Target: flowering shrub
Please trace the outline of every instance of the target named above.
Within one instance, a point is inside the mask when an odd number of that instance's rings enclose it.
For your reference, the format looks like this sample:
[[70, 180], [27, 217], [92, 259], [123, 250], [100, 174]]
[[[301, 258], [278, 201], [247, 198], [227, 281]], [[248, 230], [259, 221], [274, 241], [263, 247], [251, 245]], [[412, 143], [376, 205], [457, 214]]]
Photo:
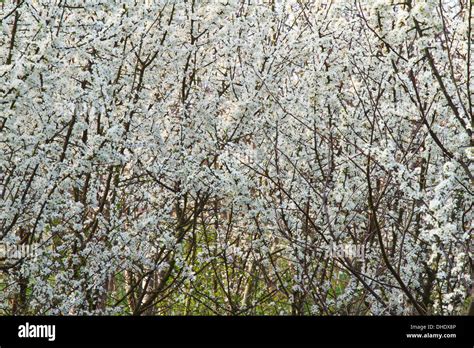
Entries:
[[[0, 3], [0, 242], [9, 245], [37, 245], [35, 257], [0, 258], [0, 314], [158, 314], [274, 314], [317, 315], [465, 314], [470, 300], [472, 255], [473, 59], [472, 1], [312, 0], [117, 1], [105, 0], [81, 1], [17, 0]], [[328, 251], [335, 246], [364, 249], [361, 257]]]

